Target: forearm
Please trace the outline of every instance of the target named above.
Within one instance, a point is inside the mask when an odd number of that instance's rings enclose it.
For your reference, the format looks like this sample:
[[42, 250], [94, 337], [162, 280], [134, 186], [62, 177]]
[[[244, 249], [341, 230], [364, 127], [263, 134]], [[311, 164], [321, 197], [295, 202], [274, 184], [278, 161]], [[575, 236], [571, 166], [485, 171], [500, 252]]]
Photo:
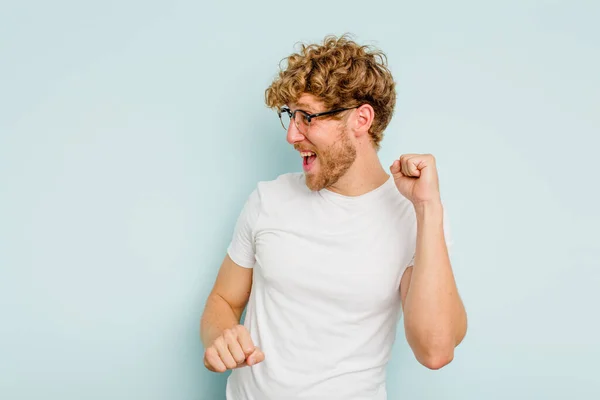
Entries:
[[419, 359], [426, 360], [434, 360], [432, 364], [445, 364], [451, 360], [453, 356], [454, 347], [460, 343], [466, 331], [466, 317], [464, 308], [457, 289], [448, 254], [444, 235], [443, 222], [443, 211], [441, 203], [425, 204], [415, 207], [417, 218], [417, 238], [415, 260], [409, 288], [406, 296], [404, 308], [405, 317], [404, 321], [407, 339]]
[[241, 316], [242, 310], [237, 310], [231, 307], [231, 305], [220, 296], [214, 293], [210, 295], [209, 294], [201, 321], [200, 333], [202, 342], [205, 348], [211, 345], [215, 339], [221, 335], [225, 329], [233, 328], [235, 326], [239, 324]]

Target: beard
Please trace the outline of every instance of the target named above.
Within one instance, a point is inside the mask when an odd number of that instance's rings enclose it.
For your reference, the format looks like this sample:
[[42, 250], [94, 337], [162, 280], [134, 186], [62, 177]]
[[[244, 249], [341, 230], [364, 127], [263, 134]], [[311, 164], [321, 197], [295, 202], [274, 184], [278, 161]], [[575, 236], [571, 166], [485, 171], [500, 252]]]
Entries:
[[333, 185], [345, 174], [355, 161], [356, 157], [356, 149], [348, 137], [346, 129], [342, 128], [337, 140], [332, 145], [318, 153], [317, 161], [320, 162], [316, 172], [310, 171], [304, 175], [307, 187], [313, 191], [318, 191]]

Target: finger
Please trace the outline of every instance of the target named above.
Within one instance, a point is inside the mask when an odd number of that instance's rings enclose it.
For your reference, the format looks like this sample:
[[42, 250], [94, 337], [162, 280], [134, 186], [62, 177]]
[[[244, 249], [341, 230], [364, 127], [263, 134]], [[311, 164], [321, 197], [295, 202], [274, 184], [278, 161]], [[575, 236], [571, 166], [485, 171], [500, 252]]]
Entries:
[[205, 350], [204, 363], [206, 368], [214, 372], [225, 372], [227, 369], [225, 365], [220, 358], [217, 351], [214, 347], [210, 347]]
[[402, 172], [405, 176], [410, 177], [416, 177], [420, 176], [420, 171], [416, 167], [415, 160], [418, 160], [418, 155], [403, 155], [401, 158]]
[[242, 325], [238, 330], [237, 340], [241, 347], [244, 353], [245, 357], [246, 357], [253, 353], [255, 349], [255, 346], [249, 333]]
[[228, 349], [233, 358], [238, 365], [246, 360], [246, 355], [242, 349], [241, 345], [239, 344], [237, 335], [231, 331], [225, 331], [224, 338]]
[[390, 172], [394, 175], [401, 173], [400, 161], [399, 160], [395, 160], [390, 167]]
[[251, 366], [260, 363], [260, 362], [264, 361], [265, 357], [263, 352], [260, 349], [256, 348], [256, 350], [248, 357], [247, 361], [247, 365]]
[[407, 156], [402, 156], [401, 159], [401, 170], [404, 176], [411, 176], [408, 167], [408, 163], [409, 157]]
[[229, 351], [228, 347], [225, 341], [222, 336], [217, 339], [213, 345], [216, 349], [220, 358], [225, 365], [229, 369], [233, 369], [238, 365], [237, 363]]
[[407, 168], [410, 175], [410, 176], [419, 177], [420, 175], [420, 169], [419, 171], [418, 166], [421, 162], [422, 161], [418, 157], [410, 157], [407, 161]]

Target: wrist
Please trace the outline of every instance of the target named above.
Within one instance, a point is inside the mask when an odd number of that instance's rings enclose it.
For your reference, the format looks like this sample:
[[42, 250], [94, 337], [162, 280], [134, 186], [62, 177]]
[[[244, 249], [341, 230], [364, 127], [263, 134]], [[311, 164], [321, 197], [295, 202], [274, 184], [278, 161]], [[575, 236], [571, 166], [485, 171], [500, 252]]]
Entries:
[[443, 218], [443, 208], [441, 200], [433, 200], [413, 204], [416, 214], [418, 219], [425, 219], [429, 220], [432, 219]]
[[422, 202], [414, 205], [415, 209], [415, 213], [417, 218], [417, 228], [422, 229], [426, 227], [441, 226], [443, 225], [444, 217], [444, 210], [441, 201], [434, 201], [430, 202]]

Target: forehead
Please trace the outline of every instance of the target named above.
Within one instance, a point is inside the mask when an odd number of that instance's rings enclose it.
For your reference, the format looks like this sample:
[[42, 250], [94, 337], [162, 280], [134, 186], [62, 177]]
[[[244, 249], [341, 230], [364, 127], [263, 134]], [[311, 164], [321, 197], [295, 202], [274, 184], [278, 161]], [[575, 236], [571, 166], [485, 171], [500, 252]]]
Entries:
[[310, 94], [304, 93], [294, 102], [290, 102], [288, 105], [292, 110], [297, 109], [301, 109], [308, 112], [315, 112], [323, 108], [323, 103], [316, 97]]

